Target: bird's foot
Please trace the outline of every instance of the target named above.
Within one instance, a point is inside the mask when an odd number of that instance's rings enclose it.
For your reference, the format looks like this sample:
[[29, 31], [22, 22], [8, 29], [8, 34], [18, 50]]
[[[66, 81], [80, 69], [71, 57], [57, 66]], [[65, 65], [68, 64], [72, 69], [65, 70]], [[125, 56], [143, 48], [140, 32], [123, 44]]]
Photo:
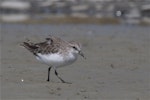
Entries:
[[62, 81], [61, 79], [62, 83], [73, 84], [71, 82], [67, 82], [63, 80]]
[[49, 82], [51, 80], [48, 79], [45, 81]]

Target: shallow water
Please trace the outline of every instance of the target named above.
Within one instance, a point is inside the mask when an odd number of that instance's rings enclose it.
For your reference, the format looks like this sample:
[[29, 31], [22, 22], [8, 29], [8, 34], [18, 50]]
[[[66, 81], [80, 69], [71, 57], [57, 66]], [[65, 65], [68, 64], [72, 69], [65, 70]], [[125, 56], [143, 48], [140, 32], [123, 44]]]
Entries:
[[[67, 31], [68, 32], [76, 34], [90, 34], [92, 32], [96, 34], [112, 34], [117, 32], [125, 34], [126, 33], [134, 32], [134, 33], [138, 32], [142, 33], [149, 32], [150, 30], [150, 26], [146, 26], [130, 25], [104, 25], [88, 24], [60, 24], [56, 25], [52, 24], [54, 25], [46, 24], [1, 24], [1, 29], [2, 31], [4, 30], [13, 32], [11, 33], [21, 32], [19, 31], [24, 31], [29, 34], [33, 34], [31, 33], [38, 34], [43, 34], [58, 33], [62, 33]], [[80, 32], [76, 32], [76, 30], [82, 31]]]

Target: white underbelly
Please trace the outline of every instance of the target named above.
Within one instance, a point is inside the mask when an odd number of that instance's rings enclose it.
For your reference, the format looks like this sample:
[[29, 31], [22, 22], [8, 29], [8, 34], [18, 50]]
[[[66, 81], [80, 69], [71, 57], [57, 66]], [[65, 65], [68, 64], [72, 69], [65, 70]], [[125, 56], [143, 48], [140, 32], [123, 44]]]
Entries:
[[59, 67], [65, 66], [73, 63], [76, 59], [76, 57], [72, 56], [73, 57], [70, 56], [64, 57], [57, 53], [55, 54], [51, 54], [43, 55], [39, 53], [40, 54], [36, 54], [39, 56], [36, 57], [39, 61], [48, 65], [49, 66], [55, 66], [56, 68]]

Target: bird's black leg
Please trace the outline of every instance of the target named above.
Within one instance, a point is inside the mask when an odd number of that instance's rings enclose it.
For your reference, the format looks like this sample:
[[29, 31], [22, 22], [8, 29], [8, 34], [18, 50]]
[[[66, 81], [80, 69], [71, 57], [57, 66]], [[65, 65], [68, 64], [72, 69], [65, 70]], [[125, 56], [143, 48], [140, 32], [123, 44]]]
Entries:
[[66, 83], [71, 84], [71, 83], [65, 81], [59, 76], [57, 71], [56, 70], [55, 68], [55, 75], [60, 79], [62, 83]]
[[50, 71], [52, 67], [50, 66], [48, 69], [48, 77], [47, 81], [50, 81]]

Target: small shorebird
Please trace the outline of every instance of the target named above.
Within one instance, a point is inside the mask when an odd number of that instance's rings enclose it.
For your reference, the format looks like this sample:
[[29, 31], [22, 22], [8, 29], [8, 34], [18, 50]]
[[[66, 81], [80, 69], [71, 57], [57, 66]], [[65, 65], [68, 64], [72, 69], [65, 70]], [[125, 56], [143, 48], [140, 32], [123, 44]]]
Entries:
[[48, 71], [48, 76], [47, 81], [50, 81], [50, 72], [51, 68], [53, 68], [55, 72], [55, 74], [61, 81], [61, 82], [65, 83], [69, 83], [65, 81], [58, 75], [57, 68], [65, 66], [71, 64], [77, 60], [78, 54], [82, 56], [84, 58], [85, 58], [82, 52], [81, 51], [81, 45], [79, 43], [72, 41], [68, 42], [61, 39], [57, 37], [51, 36], [47, 38], [46, 38], [44, 42], [36, 43], [30, 42], [29, 40], [25, 42], [24, 42], [20, 45], [24, 47], [28, 50], [36, 57], [36, 59], [45, 64], [49, 66]]

